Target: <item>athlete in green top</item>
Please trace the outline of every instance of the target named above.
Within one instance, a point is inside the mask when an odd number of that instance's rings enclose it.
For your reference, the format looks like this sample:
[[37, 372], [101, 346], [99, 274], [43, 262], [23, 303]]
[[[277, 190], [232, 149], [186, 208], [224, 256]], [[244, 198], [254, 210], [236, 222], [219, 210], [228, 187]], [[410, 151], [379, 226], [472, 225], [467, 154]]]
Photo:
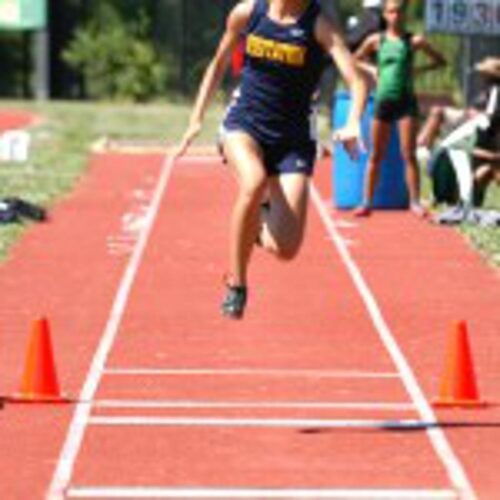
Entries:
[[[367, 216], [371, 214], [371, 206], [380, 166], [389, 142], [392, 123], [397, 122], [400, 136], [401, 151], [406, 167], [406, 176], [412, 211], [419, 216], [425, 216], [426, 212], [420, 202], [420, 177], [415, 155], [418, 111], [418, 105], [413, 84], [414, 77], [419, 73], [438, 68], [446, 64], [443, 56], [429, 44], [423, 36], [410, 34], [405, 29], [405, 2], [401, 0], [385, 0], [383, 14], [387, 26], [384, 32], [373, 34], [367, 38], [355, 54], [359, 67], [376, 82], [375, 109], [371, 132], [372, 136], [372, 149], [368, 160], [363, 202], [355, 211], [356, 216]], [[414, 53], [422, 50], [430, 60], [430, 64], [418, 68], [414, 67]], [[376, 65], [370, 63], [370, 56], [377, 54]]]
[[400, 99], [406, 96], [410, 96], [414, 97], [413, 83], [413, 79], [407, 77], [412, 74], [413, 60], [413, 50], [411, 44], [411, 35], [407, 34], [401, 38], [389, 39], [384, 32], [380, 38], [378, 56], [377, 58], [379, 71], [379, 78], [376, 93], [377, 104], [386, 99], [395, 100]]

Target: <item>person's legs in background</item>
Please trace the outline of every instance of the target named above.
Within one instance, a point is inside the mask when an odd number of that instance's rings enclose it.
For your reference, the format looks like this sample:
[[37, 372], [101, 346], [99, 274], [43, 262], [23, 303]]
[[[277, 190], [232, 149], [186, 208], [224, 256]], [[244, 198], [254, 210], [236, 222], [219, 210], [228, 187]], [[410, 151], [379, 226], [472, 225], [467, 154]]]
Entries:
[[374, 193], [378, 181], [379, 175], [380, 165], [383, 159], [389, 143], [392, 123], [375, 118], [372, 123], [371, 129], [372, 141], [372, 149], [367, 164], [364, 182], [364, 191], [362, 204], [354, 210], [354, 215], [358, 217], [370, 216], [371, 212]]
[[426, 162], [430, 159], [431, 152], [440, 136], [451, 131], [474, 114], [474, 109], [464, 109], [448, 106], [433, 106], [430, 110], [428, 116], [417, 135], [417, 145], [416, 156], [419, 161]]
[[417, 121], [414, 116], [405, 116], [399, 120], [398, 124], [402, 157], [405, 165], [406, 175], [406, 179], [410, 200], [410, 208], [415, 215], [422, 217], [426, 216], [426, 211], [420, 201], [420, 172], [416, 156], [416, 143]]
[[473, 202], [473, 206], [479, 207], [483, 205], [485, 199], [488, 186], [493, 182], [495, 182], [500, 185], [500, 163], [495, 163], [491, 164], [483, 164], [477, 167], [474, 172]]
[[444, 107], [438, 106], [432, 106], [426, 119], [418, 135], [417, 144], [420, 147], [424, 147], [430, 149], [433, 147], [435, 141], [440, 134], [441, 126], [443, 123], [445, 114]]

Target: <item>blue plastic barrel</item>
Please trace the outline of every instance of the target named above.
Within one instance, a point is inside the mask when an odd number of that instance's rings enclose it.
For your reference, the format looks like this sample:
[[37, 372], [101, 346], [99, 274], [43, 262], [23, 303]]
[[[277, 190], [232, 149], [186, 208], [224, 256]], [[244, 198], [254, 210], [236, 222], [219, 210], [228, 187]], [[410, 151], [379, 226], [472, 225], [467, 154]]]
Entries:
[[[333, 205], [340, 209], [350, 209], [360, 205], [363, 200], [363, 192], [365, 172], [368, 158], [368, 152], [371, 146], [370, 129], [374, 111], [374, 103], [373, 96], [369, 96], [362, 122], [362, 132], [368, 151], [364, 153], [356, 160], [351, 159], [341, 144], [336, 144], [334, 148], [332, 184], [333, 190]], [[385, 209], [403, 209], [408, 207], [409, 198], [405, 180], [405, 172], [404, 163], [400, 152], [398, 128], [394, 126], [392, 131], [389, 145], [385, 157], [380, 166], [379, 180], [374, 192], [373, 207]], [[337, 129], [342, 127], [347, 120], [350, 107], [350, 94], [345, 91], [337, 92], [332, 113], [333, 128]]]

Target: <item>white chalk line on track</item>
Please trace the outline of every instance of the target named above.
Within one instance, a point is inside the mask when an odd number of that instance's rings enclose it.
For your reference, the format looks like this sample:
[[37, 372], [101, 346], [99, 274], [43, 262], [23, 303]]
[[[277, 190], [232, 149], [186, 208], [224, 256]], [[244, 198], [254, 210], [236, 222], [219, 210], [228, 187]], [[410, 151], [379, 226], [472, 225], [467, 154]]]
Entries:
[[414, 405], [410, 403], [358, 402], [338, 402], [294, 401], [243, 401], [239, 402], [229, 401], [195, 401], [171, 400], [167, 401], [151, 400], [97, 400], [89, 403], [97, 408], [134, 409], [306, 409], [337, 409], [368, 410], [401, 411], [410, 410], [414, 410]]
[[[397, 343], [382, 313], [374, 296], [363, 277], [362, 273], [351, 255], [343, 238], [336, 227], [316, 187], [311, 183], [311, 198], [321, 219], [335, 246], [363, 301], [367, 311], [382, 342], [401, 375], [402, 381], [420, 416], [421, 421], [431, 424], [437, 424], [437, 419], [434, 413], [417, 381], [416, 377], [404, 355]], [[453, 486], [457, 491], [461, 499], [468, 500], [475, 500], [477, 497], [460, 462], [456, 456], [448, 441], [444, 432], [436, 425], [430, 425], [426, 430], [433, 448], [443, 464]]]
[[[128, 299], [131, 290], [157, 216], [162, 199], [170, 178], [174, 163], [173, 158], [165, 158], [162, 165], [160, 175], [149, 207], [146, 213], [144, 225], [124, 272], [118, 288], [112, 308], [98, 347], [93, 359], [83, 387], [78, 399], [84, 401], [93, 400], [108, 356], [115, 339]], [[50, 485], [47, 494], [47, 498], [55, 500], [64, 498], [64, 491], [70, 481], [77, 455], [81, 445], [90, 414], [91, 406], [77, 403], [75, 411]]]
[[[173, 159], [165, 159], [152, 201], [147, 213], [145, 226], [137, 242], [119, 285], [112, 309], [80, 395], [79, 401], [92, 401], [104, 370], [104, 366], [117, 333], [136, 274], [138, 270], [159, 209], [160, 204], [169, 180], [173, 166]], [[352, 259], [341, 237], [334, 226], [314, 187], [311, 188], [312, 197], [318, 211], [363, 299], [373, 321], [402, 376], [406, 387], [424, 420], [432, 423], [436, 422], [435, 416], [422, 393], [411, 370], [394, 340], [370, 291], [364, 281], [359, 270]], [[91, 419], [90, 414], [92, 405], [83, 403], [77, 405], [46, 497], [53, 500], [66, 498], [65, 491], [70, 482], [76, 458], [80, 448], [86, 428]], [[427, 429], [430, 439], [447, 470], [453, 485], [464, 499], [476, 499], [475, 495], [461, 466], [450, 447], [443, 432], [438, 429]], [[162, 495], [168, 497], [169, 488], [162, 488]], [[328, 498], [334, 498], [339, 490], [333, 490]], [[276, 498], [286, 498], [280, 489]], [[98, 496], [103, 496], [107, 488], [103, 488]], [[109, 492], [118, 491], [120, 488], [109, 488]], [[318, 495], [301, 498], [322, 498]], [[175, 494], [178, 498], [181, 492], [177, 490]], [[371, 494], [368, 498], [375, 498], [371, 489]], [[199, 490], [198, 498], [204, 498]], [[78, 491], [74, 488], [68, 491]], [[210, 490], [201, 490], [207, 491], [210, 496]]]
[[376, 420], [372, 419], [348, 419], [288, 418], [230, 418], [208, 417], [170, 417], [138, 416], [95, 416], [89, 418], [88, 423], [92, 425], [109, 426], [156, 426], [179, 427], [223, 427], [228, 428], [233, 427], [258, 428], [286, 428], [303, 429], [307, 428], [320, 429], [376, 429], [399, 430], [417, 430], [426, 428], [427, 424], [415, 419]]
[[200, 499], [229, 499], [233, 500], [246, 499], [284, 499], [288, 500], [299, 499], [308, 499], [313, 500], [330, 499], [388, 500], [445, 500], [458, 498], [456, 493], [450, 490], [398, 489], [391, 490], [377, 489], [303, 489], [299, 488], [275, 489], [254, 489], [220, 488], [205, 489], [197, 488], [127, 487], [77, 487], [68, 489], [68, 497], [73, 498], [173, 498], [179, 499], [183, 498]]
[[251, 368], [225, 369], [203, 368], [170, 368], [166, 369], [146, 368], [108, 368], [104, 370], [105, 375], [161, 376], [222, 376], [277, 377], [289, 378], [296, 377], [304, 378], [308, 377], [317, 378], [336, 378], [369, 379], [387, 379], [401, 378], [397, 372], [377, 372], [351, 371], [343, 371], [308, 369], [267, 369]]

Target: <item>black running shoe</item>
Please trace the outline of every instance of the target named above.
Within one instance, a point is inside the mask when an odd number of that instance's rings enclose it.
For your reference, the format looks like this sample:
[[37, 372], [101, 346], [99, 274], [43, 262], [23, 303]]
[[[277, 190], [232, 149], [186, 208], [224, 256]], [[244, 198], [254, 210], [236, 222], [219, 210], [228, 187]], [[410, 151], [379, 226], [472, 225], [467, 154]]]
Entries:
[[227, 285], [227, 292], [221, 307], [221, 311], [224, 316], [234, 319], [242, 319], [247, 299], [247, 290], [246, 286], [235, 286]]

